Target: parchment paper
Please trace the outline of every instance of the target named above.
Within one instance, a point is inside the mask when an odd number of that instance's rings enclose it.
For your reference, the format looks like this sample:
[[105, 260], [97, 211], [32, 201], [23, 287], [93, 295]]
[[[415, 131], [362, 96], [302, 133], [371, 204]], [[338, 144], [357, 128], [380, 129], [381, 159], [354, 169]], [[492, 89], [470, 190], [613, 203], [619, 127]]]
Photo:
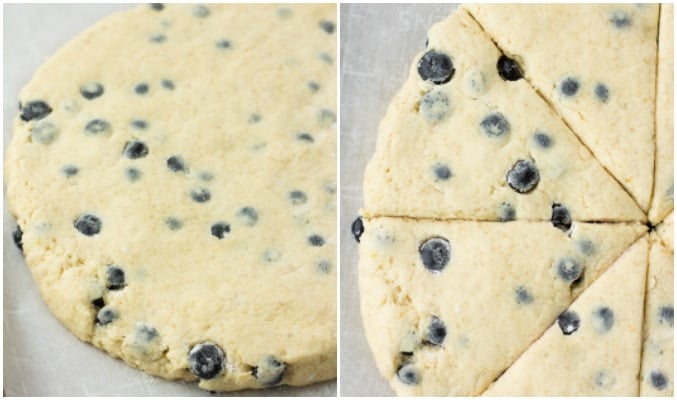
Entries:
[[362, 180], [365, 167], [375, 148], [377, 128], [391, 99], [403, 84], [416, 54], [425, 50], [426, 34], [431, 25], [451, 14], [458, 6], [446, 4], [341, 4], [341, 100], [340, 105], [341, 181], [341, 220], [340, 331], [340, 366], [341, 396], [394, 396], [393, 392], [378, 371], [366, 341], [360, 315], [357, 270], [357, 245], [350, 232], [350, 226], [362, 205]]
[[[60, 324], [51, 314], [44, 303], [20, 252], [13, 244], [12, 238], [15, 222], [8, 213], [4, 194], [3, 199], [3, 371], [4, 391], [7, 396], [98, 396], [210, 396], [208, 392], [199, 389], [196, 384], [164, 381], [132, 368], [90, 345], [80, 341]], [[132, 6], [128, 4], [112, 4], [24, 5], [4, 5], [4, 86], [3, 155], [10, 137], [13, 120], [17, 112], [17, 98], [20, 88], [28, 82], [36, 68], [69, 40], [104, 16]], [[283, 388], [259, 391], [242, 391], [233, 394], [239, 396], [336, 396], [336, 380], [301, 388]]]

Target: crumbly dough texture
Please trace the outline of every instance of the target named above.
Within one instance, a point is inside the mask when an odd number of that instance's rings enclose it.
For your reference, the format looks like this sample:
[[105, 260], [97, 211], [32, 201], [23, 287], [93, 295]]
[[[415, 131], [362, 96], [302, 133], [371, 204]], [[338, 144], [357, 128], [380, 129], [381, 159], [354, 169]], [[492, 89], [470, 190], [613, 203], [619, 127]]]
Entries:
[[544, 334], [521, 355], [514, 364], [483, 394], [489, 396], [576, 396], [584, 393], [594, 396], [621, 396], [636, 397], [638, 393], [637, 377], [640, 366], [641, 338], [646, 272], [649, 246], [647, 238], [643, 237], [624, 252], [622, 256], [567, 309]]
[[[546, 222], [536, 223], [523, 222], [495, 223], [466, 221], [438, 222], [391, 218], [364, 219], [364, 233], [361, 238], [359, 272], [362, 313], [367, 337], [380, 371], [399, 395], [477, 396], [511, 364], [528, 345], [537, 339], [559, 314], [587, 287], [633, 242], [646, 231], [646, 226], [637, 223], [599, 224], [575, 223], [569, 236]], [[431, 238], [445, 238], [451, 248], [448, 264], [438, 273], [425, 268], [418, 249]], [[431, 345], [426, 337], [433, 315], [446, 325], [446, 336], [439, 345]], [[563, 279], [558, 269], [563, 260], [572, 260], [581, 267], [581, 280]], [[419, 380], [414, 383], [400, 379], [398, 372], [405, 365], [414, 371]]]
[[674, 212], [671, 212], [664, 220], [663, 222], [656, 227], [656, 232], [665, 246], [672, 252], [674, 253]]
[[[171, 379], [198, 380], [193, 371], [215, 376], [201, 379], [199, 385], [207, 390], [226, 391], [275, 385], [303, 385], [336, 377], [336, 121], [335, 5], [173, 5], [143, 6], [106, 18], [66, 45], [38, 70], [19, 95], [21, 107], [5, 163], [8, 205], [23, 231], [23, 248], [27, 263], [51, 312], [76, 336], [149, 373]], [[222, 363], [213, 347], [198, 353], [203, 343], [214, 343], [224, 354]]]
[[642, 362], [640, 380], [640, 396], [667, 396], [672, 397], [674, 393], [674, 257], [671, 251], [652, 232], [649, 266], [646, 285], [646, 295], [644, 315]]
[[648, 211], [653, 187], [654, 153], [654, 116], [657, 48], [656, 43], [659, 8], [658, 4], [539, 5], [514, 4], [488, 5], [463, 5], [507, 55], [518, 60], [527, 78], [553, 106], [596, 157], [634, 197], [643, 210]]

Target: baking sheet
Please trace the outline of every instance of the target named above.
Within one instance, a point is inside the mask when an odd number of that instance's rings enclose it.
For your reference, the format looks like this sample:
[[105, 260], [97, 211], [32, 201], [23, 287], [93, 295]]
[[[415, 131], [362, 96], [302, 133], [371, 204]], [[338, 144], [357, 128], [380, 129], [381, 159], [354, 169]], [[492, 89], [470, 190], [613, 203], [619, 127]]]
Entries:
[[[134, 369], [90, 345], [80, 341], [63, 327], [51, 314], [42, 300], [20, 252], [13, 244], [12, 233], [15, 228], [15, 221], [9, 214], [5, 203], [6, 193], [3, 185], [3, 365], [4, 392], [8, 396], [207, 396], [211, 394], [198, 388], [194, 383], [169, 382]], [[4, 5], [4, 86], [3, 155], [11, 135], [11, 128], [17, 109], [18, 91], [30, 78], [37, 67], [66, 42], [101, 18], [116, 11], [132, 7], [128, 4], [53, 4], [31, 5]], [[244, 391], [233, 393], [238, 396], [336, 396], [336, 380], [299, 388], [286, 387], [261, 391]]]
[[393, 392], [384, 378], [380, 376], [366, 341], [360, 315], [357, 270], [357, 244], [350, 233], [350, 225], [357, 215], [362, 204], [362, 178], [365, 167], [375, 148], [377, 127], [391, 99], [403, 84], [416, 54], [425, 50], [426, 33], [434, 23], [443, 19], [456, 9], [458, 5], [442, 4], [342, 4], [340, 9], [341, 35], [341, 68], [340, 72], [341, 86], [340, 118], [341, 168], [340, 213], [341, 217], [340, 332], [340, 358], [341, 396], [394, 396]]

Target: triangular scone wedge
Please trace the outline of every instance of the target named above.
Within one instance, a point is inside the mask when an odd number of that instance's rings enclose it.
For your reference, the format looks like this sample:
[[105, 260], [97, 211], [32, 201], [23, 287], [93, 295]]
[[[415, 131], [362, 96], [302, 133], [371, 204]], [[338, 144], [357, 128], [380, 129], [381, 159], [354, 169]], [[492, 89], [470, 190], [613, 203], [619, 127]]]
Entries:
[[665, 219], [665, 220], [656, 227], [656, 232], [662, 241], [665, 246], [674, 254], [674, 212], [671, 212]]
[[[501, 53], [466, 11], [459, 10], [429, 30], [427, 52], [417, 56], [406, 83], [393, 100], [380, 124], [376, 150], [366, 169], [364, 183], [364, 216], [395, 216], [483, 220], [551, 220], [553, 204], [565, 205], [574, 221], [634, 221], [646, 218], [634, 201], [604, 169], [544, 101], [525, 80], [505, 81], [499, 75], [497, 66]], [[436, 85], [431, 79], [442, 83], [445, 71], [451, 74], [450, 81]]]
[[646, 273], [648, 258], [648, 239], [643, 237], [633, 245], [557, 319], [553, 325], [530, 347], [517, 360], [484, 394], [492, 396], [637, 396], [639, 391], [637, 378], [640, 368], [641, 339]]
[[653, 233], [652, 236], [648, 276], [647, 275], [643, 338], [643, 345], [640, 381], [640, 396], [674, 396], [674, 256]]
[[546, 222], [516, 222], [428, 221], [393, 218], [365, 218], [360, 247], [359, 278], [362, 314], [367, 338], [380, 371], [399, 395], [413, 396], [426, 395], [478, 395], [553, 323], [559, 314], [587, 287], [633, 242], [646, 231], [645, 225], [628, 223], [606, 224], [574, 223], [570, 236]]
[[643, 210], [648, 210], [652, 191], [654, 160], [654, 112], [657, 47], [658, 4], [635, 5], [631, 4], [570, 4], [562, 5], [472, 4], [465, 7], [506, 54], [518, 61], [526, 77], [555, 108], [606, 168], [619, 180], [634, 197]]
[[656, 154], [654, 191], [651, 206], [648, 217], [652, 223], [660, 222], [674, 207], [674, 75], [674, 4], [665, 3], [660, 5], [659, 45], [657, 79], [656, 122]]

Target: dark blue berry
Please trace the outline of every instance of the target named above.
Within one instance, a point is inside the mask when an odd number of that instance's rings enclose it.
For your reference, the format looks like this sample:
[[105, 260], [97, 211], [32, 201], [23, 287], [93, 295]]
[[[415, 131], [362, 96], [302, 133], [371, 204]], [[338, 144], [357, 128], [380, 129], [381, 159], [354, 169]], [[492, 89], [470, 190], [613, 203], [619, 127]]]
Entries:
[[249, 118], [248, 123], [253, 124], [259, 123], [261, 121], [262, 117], [258, 114], [254, 113], [256, 114], [251, 114]]
[[104, 87], [100, 83], [96, 82], [88, 82], [80, 87], [80, 92], [83, 97], [88, 100], [91, 100], [101, 96], [104, 92]]
[[578, 250], [584, 255], [589, 256], [595, 253], [595, 247], [591, 240], [584, 239], [577, 242], [577, 244]]
[[444, 341], [447, 333], [445, 324], [437, 316], [433, 316], [429, 325], [427, 329], [426, 337], [425, 339], [427, 343], [438, 346], [442, 344]]
[[59, 131], [55, 125], [48, 121], [41, 121], [36, 124], [31, 132], [31, 136], [32, 140], [38, 143], [45, 145], [49, 145], [57, 138]]
[[452, 61], [446, 54], [431, 50], [424, 54], [418, 63], [417, 70], [420, 77], [425, 81], [430, 81], [435, 84], [442, 84], [451, 80], [455, 71]]
[[572, 222], [571, 215], [566, 207], [558, 203], [552, 203], [552, 210], [551, 221], [554, 227], [566, 232], [571, 228]]
[[533, 302], [533, 296], [529, 290], [526, 287], [522, 286], [518, 286], [515, 290], [515, 298], [518, 304], [524, 305], [529, 304]]
[[453, 175], [450, 169], [447, 165], [439, 163], [438, 163], [433, 166], [433, 170], [436, 178], [438, 179], [436, 180], [445, 180], [445, 181], [452, 177]]
[[322, 236], [315, 234], [309, 236], [307, 240], [310, 245], [316, 247], [320, 247], [324, 245], [325, 244], [325, 240]]
[[313, 143], [314, 141], [314, 140], [313, 136], [308, 133], [298, 133], [296, 137], [297, 137], [298, 140], [310, 143]]
[[103, 298], [99, 298], [92, 300], [92, 305], [96, 308], [94, 309], [99, 310], [105, 306], [105, 302], [104, 302]]
[[107, 276], [106, 287], [110, 290], [120, 290], [126, 286], [125, 277], [125, 273], [123, 269], [116, 265], [108, 266], [107, 272], [106, 270]]
[[140, 178], [142, 174], [140, 170], [136, 168], [132, 167], [130, 167], [125, 170], [125, 173], [127, 177], [131, 182], [135, 182], [136, 181]]
[[102, 227], [102, 221], [97, 217], [91, 214], [83, 214], [78, 217], [74, 222], [74, 227], [81, 233], [86, 236], [92, 236], [97, 234], [101, 231]]
[[360, 242], [360, 238], [364, 231], [364, 228], [362, 219], [359, 215], [353, 222], [351, 226], [351, 231], [355, 239], [358, 244]]
[[613, 326], [615, 321], [614, 312], [608, 307], [598, 307], [593, 313], [594, 318], [593, 323], [596, 329], [600, 333], [605, 333], [609, 331]]
[[194, 346], [189, 352], [188, 356], [189, 370], [196, 376], [202, 379], [210, 379], [215, 377], [223, 371], [224, 367], [225, 355], [222, 349], [217, 345], [211, 342], [203, 342]]
[[192, 190], [191, 191], [191, 196], [194, 201], [199, 203], [203, 203], [208, 202], [211, 198], [211, 194], [209, 190], [205, 188], [197, 188]]
[[541, 132], [536, 132], [533, 137], [534, 141], [540, 148], [545, 149], [549, 148], [552, 144], [552, 142], [553, 142], [551, 137], [545, 133]]
[[539, 171], [534, 162], [530, 160], [518, 160], [508, 172], [506, 176], [506, 180], [508, 184], [512, 189], [521, 194], [528, 193], [536, 187], [540, 179]]
[[650, 372], [650, 378], [652, 386], [658, 390], [664, 390], [668, 385], [668, 380], [666, 376], [660, 371], [655, 370]]
[[141, 130], [145, 129], [148, 127], [148, 123], [144, 120], [134, 119], [136, 120], [132, 120], [131, 125], [133, 128]]
[[103, 326], [109, 324], [115, 320], [119, 317], [118, 312], [110, 306], [105, 306], [98, 311], [96, 319], [96, 324]]
[[227, 49], [231, 47], [231, 43], [229, 40], [223, 39], [216, 42], [216, 47], [222, 49]]
[[17, 226], [13, 233], [13, 239], [14, 243], [19, 250], [23, 253], [23, 244], [22, 240], [23, 236], [23, 232], [20, 226], [17, 225]]
[[610, 20], [616, 28], [627, 28], [631, 26], [631, 18], [625, 11], [616, 10], [611, 13]]
[[286, 368], [286, 364], [272, 356], [268, 356], [258, 365], [252, 369], [252, 374], [257, 381], [261, 386], [268, 387], [279, 385], [282, 382]]
[[174, 172], [178, 172], [187, 173], [188, 169], [185, 162], [181, 156], [175, 155], [170, 157], [169, 157], [166, 162], [167, 167], [172, 171]]
[[671, 328], [674, 324], [674, 309], [673, 305], [666, 305], [668, 306], [663, 306], [659, 307], [659, 313], [658, 311], [659, 319], [659, 323], [667, 323]]
[[499, 214], [498, 221], [501, 222], [505, 222], [514, 221], [516, 218], [516, 212], [514, 208], [511, 204], [504, 202], [503, 201], [499, 207]]
[[407, 385], [417, 385], [420, 381], [420, 375], [416, 367], [412, 364], [404, 364], [399, 367], [397, 373], [398, 379], [403, 383]]
[[298, 205], [305, 204], [307, 201], [307, 197], [305, 193], [299, 190], [290, 191], [288, 196], [291, 201], [293, 205]]
[[224, 238], [226, 234], [230, 233], [230, 226], [228, 223], [224, 222], [216, 222], [218, 223], [214, 223], [211, 227], [211, 234], [220, 240]]
[[581, 275], [583, 269], [580, 263], [574, 259], [569, 257], [563, 257], [558, 261], [557, 266], [557, 273], [559, 277], [563, 280], [567, 282], [573, 282], [577, 280]]
[[237, 216], [245, 225], [249, 226], [253, 226], [257, 223], [258, 219], [258, 213], [255, 208], [247, 206], [242, 208], [238, 211]]
[[313, 92], [317, 92], [320, 88], [320, 85], [316, 82], [314, 81], [310, 81], [307, 83], [307, 87]]
[[136, 94], [143, 95], [147, 94], [149, 90], [149, 85], [146, 83], [139, 83], [134, 87], [134, 91]]
[[109, 132], [111, 128], [110, 123], [102, 119], [97, 118], [90, 121], [85, 125], [85, 132], [89, 134], [98, 134], [105, 133]]
[[164, 9], [164, 5], [161, 3], [151, 3], [150, 6], [150, 8], [156, 11], [161, 11]]
[[440, 237], [434, 237], [427, 240], [420, 246], [419, 251], [420, 258], [425, 268], [433, 272], [438, 272], [445, 268], [450, 259], [451, 253], [451, 247], [449, 241]]
[[170, 217], [165, 220], [165, 222], [169, 228], [169, 229], [174, 231], [182, 228], [183, 224], [179, 219], [172, 217]]
[[142, 324], [138, 323], [136, 327], [136, 333], [135, 335], [138, 340], [142, 342], [150, 342], [158, 336], [157, 330], [153, 327], [146, 324]]
[[575, 332], [579, 329], [581, 323], [580, 318], [576, 312], [568, 310], [561, 314], [558, 318], [557, 322], [561, 330], [564, 335], [570, 335]]
[[24, 121], [39, 120], [47, 116], [52, 112], [52, 108], [45, 102], [41, 100], [37, 100], [29, 102], [23, 106], [21, 111], [20, 118]]
[[162, 87], [168, 90], [173, 90], [175, 89], [175, 85], [173, 81], [168, 79], [163, 79], [161, 82]]
[[140, 141], [132, 141], [126, 143], [123, 150], [123, 155], [130, 159], [137, 159], [142, 158], [148, 155], [149, 150], [146, 144]]
[[560, 90], [565, 96], [569, 97], [573, 96], [578, 92], [580, 85], [578, 80], [572, 77], [567, 77], [561, 82], [560, 86]]
[[157, 43], [161, 43], [165, 42], [167, 38], [166, 35], [162, 34], [154, 34], [156, 35], [152, 35], [149, 40], [152, 42]]
[[324, 30], [327, 34], [333, 34], [335, 30], [335, 25], [333, 22], [325, 20], [324, 20], [319, 23], [319, 25], [323, 31]]
[[523, 78], [523, 73], [518, 63], [514, 60], [502, 54], [497, 63], [497, 67], [498, 73], [501, 78], [506, 81], [515, 81]]
[[595, 88], [595, 94], [598, 99], [603, 103], [607, 103], [609, 96], [609, 90], [607, 86], [601, 83], [598, 83]]
[[492, 112], [482, 119], [479, 125], [480, 131], [484, 134], [490, 137], [499, 137], [504, 136], [510, 133], [511, 128], [509, 123], [505, 116], [499, 112]]

